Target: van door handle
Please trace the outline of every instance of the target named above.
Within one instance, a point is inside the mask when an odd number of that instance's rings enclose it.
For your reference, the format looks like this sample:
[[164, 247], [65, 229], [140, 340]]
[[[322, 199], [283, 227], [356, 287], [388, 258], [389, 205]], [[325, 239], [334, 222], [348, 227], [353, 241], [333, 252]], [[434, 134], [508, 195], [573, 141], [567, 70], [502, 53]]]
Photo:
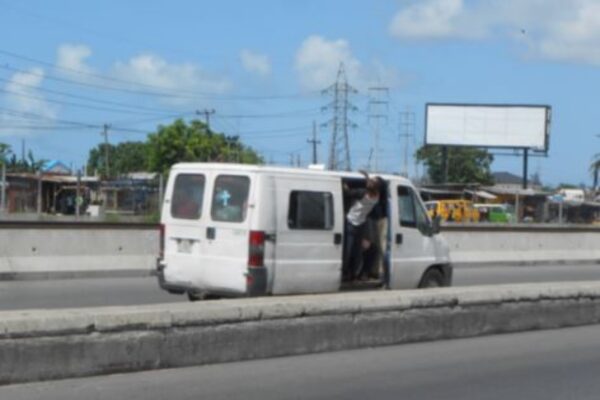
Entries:
[[339, 245], [342, 244], [342, 234], [340, 233], [335, 233], [334, 236], [334, 243], [335, 245]]
[[210, 240], [214, 240], [216, 236], [216, 229], [213, 227], [207, 227], [206, 232], [206, 238]]
[[395, 242], [397, 245], [401, 245], [403, 241], [403, 235], [399, 233], [397, 234], [396, 234], [395, 238]]

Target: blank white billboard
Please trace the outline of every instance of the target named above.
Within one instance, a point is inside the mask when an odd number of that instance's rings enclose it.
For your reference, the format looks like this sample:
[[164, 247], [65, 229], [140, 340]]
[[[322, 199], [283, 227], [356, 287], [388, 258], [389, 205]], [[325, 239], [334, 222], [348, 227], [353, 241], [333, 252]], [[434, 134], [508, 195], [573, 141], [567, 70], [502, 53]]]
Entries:
[[547, 150], [547, 139], [550, 110], [549, 106], [483, 105], [427, 104], [426, 109], [426, 122], [425, 143], [431, 145], [528, 148], [538, 150]]

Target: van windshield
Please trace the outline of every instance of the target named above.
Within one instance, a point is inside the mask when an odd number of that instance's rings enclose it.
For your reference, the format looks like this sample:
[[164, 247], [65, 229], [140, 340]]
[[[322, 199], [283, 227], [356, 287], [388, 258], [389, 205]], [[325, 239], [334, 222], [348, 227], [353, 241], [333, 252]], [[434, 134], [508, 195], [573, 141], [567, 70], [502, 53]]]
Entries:
[[205, 179], [204, 175], [196, 174], [181, 174], [176, 177], [174, 187], [171, 208], [171, 214], [173, 218], [186, 219], [199, 219], [201, 215], [205, 184]]
[[214, 221], [233, 222], [243, 222], [246, 217], [250, 181], [247, 176], [220, 175], [215, 181], [211, 211], [211, 216]]

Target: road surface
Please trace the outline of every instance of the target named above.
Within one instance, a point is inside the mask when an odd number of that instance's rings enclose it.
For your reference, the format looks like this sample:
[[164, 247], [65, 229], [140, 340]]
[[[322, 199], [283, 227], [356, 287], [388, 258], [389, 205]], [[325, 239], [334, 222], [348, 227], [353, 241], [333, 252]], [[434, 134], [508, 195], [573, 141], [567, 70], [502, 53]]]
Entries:
[[[0, 310], [8, 310], [38, 308], [59, 308], [132, 305], [187, 301], [187, 297], [171, 295], [159, 289], [155, 277], [145, 277], [141, 278], [100, 278], [30, 281], [0, 281]], [[572, 264], [559, 266], [507, 266], [472, 268], [455, 268], [454, 286], [534, 282], [571, 281], [600, 280], [600, 265], [585, 265]]]

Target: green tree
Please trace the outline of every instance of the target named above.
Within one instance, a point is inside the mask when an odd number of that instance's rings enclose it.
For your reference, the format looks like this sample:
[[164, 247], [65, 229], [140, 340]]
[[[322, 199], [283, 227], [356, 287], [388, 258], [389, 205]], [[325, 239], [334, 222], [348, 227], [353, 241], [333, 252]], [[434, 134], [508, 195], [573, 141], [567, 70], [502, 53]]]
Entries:
[[[448, 182], [457, 183], [478, 183], [486, 185], [493, 185], [493, 177], [490, 170], [491, 165], [493, 161], [493, 155], [489, 154], [487, 150], [474, 148], [456, 147], [448, 147]], [[417, 151], [416, 155], [417, 159], [425, 164], [427, 168], [430, 180], [434, 183], [442, 183], [444, 174], [443, 155], [442, 146], [423, 146]]]
[[8, 164], [12, 151], [10, 146], [9, 145], [4, 143], [0, 143], [0, 165], [4, 164]]
[[[94, 171], [101, 176], [114, 178], [130, 172], [143, 171], [147, 170], [148, 166], [148, 144], [144, 142], [135, 142], [130, 141], [120, 143], [116, 145], [109, 144], [107, 145], [103, 143], [90, 150], [87, 165], [89, 171]], [[105, 164], [107, 147], [108, 149], [108, 172]]]
[[156, 172], [167, 173], [173, 164], [180, 162], [204, 161], [225, 162], [237, 162], [249, 164], [258, 164], [263, 163], [262, 158], [251, 148], [242, 144], [237, 136], [228, 136], [222, 133], [216, 133], [208, 129], [203, 122], [196, 120], [192, 121], [188, 124], [179, 118], [172, 124], [165, 126], [159, 126], [156, 132], [149, 135], [148, 142], [148, 166], [151, 171]]
[[0, 164], [5, 164], [7, 168], [7, 172], [12, 172], [35, 173], [41, 169], [46, 162], [44, 159], [36, 159], [30, 149], [25, 160], [17, 158], [16, 154], [11, 150], [10, 146], [2, 143], [0, 143]]

